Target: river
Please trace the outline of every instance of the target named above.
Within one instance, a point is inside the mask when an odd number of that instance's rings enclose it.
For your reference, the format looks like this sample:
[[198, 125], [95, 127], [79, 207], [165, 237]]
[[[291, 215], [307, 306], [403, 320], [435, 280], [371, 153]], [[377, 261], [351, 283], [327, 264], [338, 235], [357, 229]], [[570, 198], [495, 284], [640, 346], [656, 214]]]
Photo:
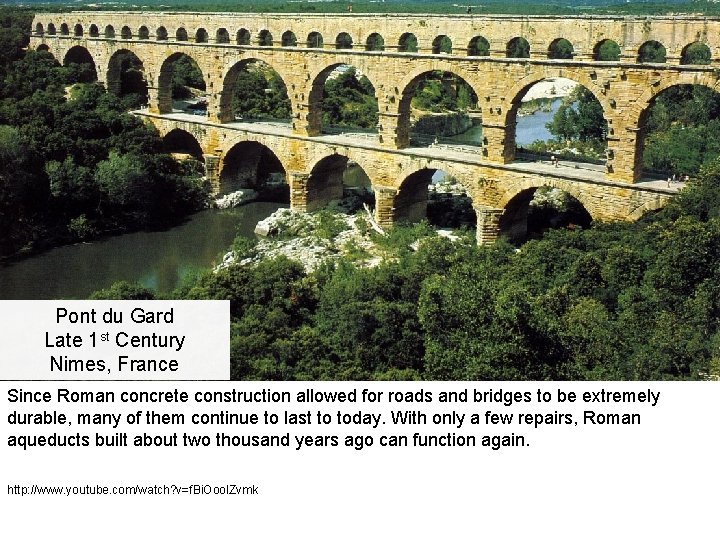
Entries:
[[228, 210], [206, 210], [193, 215], [185, 223], [165, 231], [132, 233], [103, 239], [95, 242], [58, 247], [43, 253], [0, 266], [0, 299], [30, 299], [85, 298], [94, 291], [109, 286], [115, 281], [124, 280], [138, 283], [161, 292], [170, 292], [188, 275], [210, 267], [230, 245], [237, 233], [253, 238], [255, 225], [278, 208], [288, 206], [276, 203], [259, 202]]
[[[551, 121], [553, 116], [562, 103], [562, 99], [557, 99], [552, 102], [550, 111], [538, 111], [533, 114], [521, 116], [517, 116], [516, 137], [516, 144], [521, 146], [529, 144], [537, 140], [546, 141], [551, 139], [552, 135], [546, 127], [546, 124]], [[482, 130], [481, 126], [477, 125], [462, 133], [454, 136], [445, 138], [460, 143], [472, 144], [476, 145], [480, 142]]]

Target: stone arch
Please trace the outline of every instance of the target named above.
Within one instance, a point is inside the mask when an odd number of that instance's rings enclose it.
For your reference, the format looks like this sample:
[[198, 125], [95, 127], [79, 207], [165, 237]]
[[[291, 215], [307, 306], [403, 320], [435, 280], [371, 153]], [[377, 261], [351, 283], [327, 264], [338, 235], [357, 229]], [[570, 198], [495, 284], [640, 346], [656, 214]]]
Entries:
[[406, 176], [400, 184], [397, 192], [394, 198], [393, 209], [393, 223], [402, 222], [418, 222], [427, 217], [428, 188], [432, 180], [435, 169], [423, 168]]
[[[570, 70], [563, 68], [546, 68], [542, 72], [538, 72], [528, 75], [517, 82], [508, 91], [506, 95], [511, 97], [510, 102], [513, 106], [519, 104], [522, 99], [530, 88], [536, 83], [546, 79], [563, 78], [571, 80], [583, 86], [590, 91], [593, 95], [602, 105], [604, 116], [606, 120], [612, 116], [612, 108], [608, 99], [600, 90], [592, 79], [582, 70]], [[510, 111], [505, 111], [506, 123]]]
[[682, 51], [680, 62], [683, 65], [706, 65], [711, 63], [711, 52], [709, 47], [704, 43], [696, 41], [685, 46]]
[[216, 43], [225, 44], [231, 43], [230, 42], [230, 37], [229, 33], [226, 28], [219, 28], [216, 33]]
[[[445, 167], [437, 169], [428, 164], [408, 173], [400, 183], [393, 201], [393, 222], [416, 222], [426, 219], [435, 226], [456, 228], [462, 226], [477, 227], [477, 218], [467, 181], [460, 177], [456, 177], [451, 170]], [[430, 185], [438, 186], [442, 185], [443, 178], [453, 177], [464, 189], [466, 193], [434, 190], [431, 197]]]
[[518, 37], [513, 38], [507, 42], [506, 49], [506, 56], [509, 58], [530, 58], [530, 46], [528, 41], [523, 37]]
[[603, 117], [608, 124], [608, 135], [612, 129], [613, 109], [607, 96], [600, 90], [592, 79], [582, 70], [575, 70], [563, 68], [552, 68], [546, 67], [540, 72], [536, 72], [523, 78], [510, 88], [506, 95], [510, 97], [508, 106], [502, 110], [499, 122], [506, 126], [512, 126], [511, 130], [505, 132], [505, 154], [514, 160], [515, 144], [515, 128], [517, 113], [522, 99], [531, 87], [542, 80], [562, 78], [571, 80], [581, 85], [589, 91], [600, 104], [603, 110]]
[[148, 40], [149, 38], [149, 29], [144, 25], [138, 29], [138, 38], [141, 40]]
[[106, 78], [106, 84], [108, 91], [120, 96], [130, 93], [136, 93], [140, 95], [146, 103], [147, 97], [148, 85], [144, 73], [144, 65], [141, 59], [132, 51], [128, 49], [119, 49], [113, 53], [108, 62], [108, 66]]
[[173, 75], [174, 63], [184, 57], [190, 59], [198, 68], [203, 78], [203, 84], [207, 87], [206, 77], [197, 59], [185, 52], [177, 52], [171, 54], [164, 59], [159, 72], [157, 86], [158, 109], [160, 114], [164, 114], [171, 113], [173, 108], [173, 85], [172, 81]]
[[50, 50], [48, 45], [44, 43], [39, 45], [38, 46], [36, 49], [38, 51], [42, 51], [49, 52]]
[[307, 182], [306, 191], [306, 210], [310, 212], [320, 209], [334, 201], [342, 201], [346, 194], [348, 171], [355, 170], [364, 180], [361, 193], [358, 194], [359, 199], [368, 198], [369, 193], [372, 189], [372, 183], [363, 166], [357, 162], [352, 160], [346, 155], [335, 153], [321, 157], [309, 167], [310, 171]]
[[597, 42], [593, 49], [593, 60], [598, 61], [619, 61], [621, 51], [617, 42], [611, 39], [605, 39]]
[[258, 45], [261, 46], [271, 47], [274, 44], [273, 37], [270, 31], [266, 29], [262, 29], [258, 34]]
[[74, 27], [74, 36], [77, 37], [82, 37], [84, 32], [84, 30], [82, 25], [78, 23]]
[[297, 38], [295, 34], [290, 30], [288, 30], [282, 34], [281, 41], [281, 45], [284, 47], [293, 47], [297, 46]]
[[199, 161], [203, 162], [203, 150], [201, 145], [197, 138], [191, 133], [180, 128], [174, 128], [163, 136], [163, 150], [168, 153], [176, 153], [187, 154]]
[[99, 30], [97, 25], [93, 24], [91, 24], [89, 28], [89, 36], [95, 38], [99, 37]]
[[287, 168], [280, 158], [282, 152], [263, 143], [252, 139], [235, 141], [223, 155], [220, 166], [219, 175], [219, 193], [222, 194], [248, 188], [258, 190], [266, 188], [268, 184], [282, 184], [281, 191], [282, 202], [289, 202], [289, 188], [287, 178]]
[[115, 31], [113, 26], [108, 24], [105, 28], [104, 33], [105, 38], [110, 39], [114, 39], [115, 37]]
[[156, 33], [156, 40], [159, 41], [167, 41], [168, 39], [168, 33], [167, 29], [163, 26], [161, 26], [157, 28]]
[[236, 36], [236, 41], [237, 45], [250, 45], [251, 36], [250, 32], [246, 28], [242, 28], [237, 31]]
[[572, 59], [574, 55], [574, 48], [571, 42], [564, 38], [557, 38], [551, 42], [548, 48], [548, 58], [553, 59]]
[[203, 28], [198, 28], [195, 34], [195, 42], [198, 43], [207, 43], [209, 38], [208, 31]]
[[[716, 80], [712, 73], [705, 73], [700, 76], [689, 72], [681, 72], [673, 79], [661, 81], [657, 86], [648, 88], [636, 102], [636, 107], [628, 111], [629, 125], [635, 127], [634, 166], [636, 177], [640, 177], [644, 168], [645, 141], [647, 136], [646, 123], [655, 100], [667, 90], [676, 87], [691, 87], [698, 86], [705, 87], [720, 95], [720, 80]], [[685, 171], [673, 171], [682, 174]]]
[[[378, 182], [377, 174], [378, 170], [377, 162], [361, 150], [349, 147], [333, 149], [333, 155], [338, 155], [347, 158], [349, 164], [355, 164], [361, 168], [368, 180], [368, 186], [374, 189]], [[306, 163], [306, 169], [311, 171], [322, 161], [330, 156], [329, 154], [321, 154], [314, 157]]]
[[628, 216], [628, 220], [632, 221], [636, 221], [642, 217], [645, 213], [659, 210], [665, 207], [668, 202], [668, 198], [657, 198], [652, 200], [648, 201], [634, 209]]
[[[535, 179], [526, 179], [514, 185], [504, 193], [499, 206], [504, 210], [499, 220], [499, 232], [511, 241], [521, 241], [526, 239], [529, 225], [530, 204], [538, 189], [547, 188], [558, 189], [571, 197], [570, 208], [574, 210], [575, 217], [567, 225], [571, 224], [586, 227], [598, 216], [602, 215], [600, 210], [596, 206], [592, 198], [583, 191], [582, 186], [575, 186], [570, 182], [539, 178]], [[551, 226], [562, 226], [560, 222]], [[550, 211], [557, 215], [557, 211]]]
[[480, 97], [479, 86], [474, 76], [457, 65], [441, 61], [433, 64], [433, 69], [429, 69], [425, 66], [408, 73], [396, 88], [400, 95], [397, 105], [398, 118], [397, 129], [397, 134], [398, 146], [405, 147], [409, 143], [410, 125], [410, 117], [411, 101], [418, 84], [425, 80], [426, 76], [434, 71], [441, 71], [445, 73], [449, 73], [463, 80], [472, 90], [478, 98]]
[[56, 35], [56, 28], [54, 24], [53, 23], [49, 23], [47, 26], [47, 31], [48, 35]]
[[385, 47], [384, 43], [384, 39], [381, 34], [377, 33], [371, 33], [366, 40], [366, 44], [365, 51], [384, 51]]
[[485, 37], [481, 36], [476, 36], [471, 39], [468, 45], [467, 56], [489, 56], [490, 52], [490, 45], [488, 41]]
[[307, 42], [307, 48], [323, 48], [324, 42], [322, 34], [316, 31], [308, 33]]
[[[308, 111], [307, 116], [310, 132], [316, 134], [321, 132], [322, 128], [322, 119], [323, 99], [325, 84], [335, 70], [342, 69], [344, 65], [348, 69], [356, 69], [356, 67], [348, 63], [336, 61], [325, 65], [318, 70], [310, 75], [311, 86], [308, 95]], [[378, 100], [377, 91], [377, 87], [373, 82], [372, 74], [364, 73], [373, 88], [377, 107]], [[379, 108], [376, 109], [379, 114]]]
[[[247, 68], [249, 64], [256, 62], [260, 62], [266, 65], [274, 71], [280, 78], [286, 89], [288, 88], [288, 78], [286, 74], [273, 63], [269, 62], [265, 59], [253, 55], [249, 55], [241, 60], [232, 65], [223, 75], [223, 84], [218, 105], [218, 118], [221, 123], [227, 123], [235, 120], [235, 115], [233, 111], [233, 100], [236, 84], [241, 72]], [[289, 98], [292, 104], [292, 98], [289, 94]]]
[[418, 53], [418, 44], [417, 37], [412, 33], [403, 33], [400, 37], [398, 43], [398, 52]]
[[121, 30], [121, 39], [128, 40], [132, 39], [133, 35], [132, 34], [132, 30], [128, 27], [130, 26], [123, 26]]
[[567, 193], [579, 201], [591, 217], [595, 220], [602, 215], [602, 210], [599, 206], [603, 201], [597, 200], [589, 191], [583, 188], [583, 184], [552, 178], [543, 178], [538, 176], [533, 178], [524, 178], [508, 186], [502, 194], [497, 207], [505, 209], [512, 200], [524, 192], [542, 187], [548, 187], [557, 188]]
[[188, 41], [188, 35], [187, 30], [183, 27], [181, 27], [176, 30], [175, 37], [176, 41], [180, 42], [184, 42]]
[[439, 35], [433, 40], [432, 47], [432, 54], [452, 54], [452, 40], [446, 35]]
[[85, 65], [90, 67], [85, 71], [78, 73], [78, 82], [82, 82], [86, 83], [98, 81], [96, 66], [92, 56], [88, 49], [82, 46], [77, 45], [70, 48], [65, 55], [63, 61], [63, 66], [68, 66], [72, 64]]
[[44, 28], [42, 23], [38, 22], [35, 27], [35, 34], [40, 36], [44, 35]]
[[720, 92], [720, 80], [715, 79], [711, 74], [705, 73], [701, 75], [684, 72], [680, 72], [673, 78], [661, 78], [657, 85], [648, 87], [636, 102], [636, 106], [632, 110], [632, 118], [637, 125], [642, 114], [646, 113], [654, 100], [660, 93], [674, 86], [689, 85], [698, 85], [705, 86], [717, 92]]
[[658, 41], [651, 40], [643, 43], [639, 48], [637, 61], [640, 63], [666, 63], [666, 48]]
[[349, 33], [345, 32], [340, 32], [337, 36], [335, 40], [335, 49], [353, 49], [353, 40]]
[[69, 35], [69, 28], [67, 24], [66, 23], [62, 23], [60, 27], [60, 35], [66, 36]]

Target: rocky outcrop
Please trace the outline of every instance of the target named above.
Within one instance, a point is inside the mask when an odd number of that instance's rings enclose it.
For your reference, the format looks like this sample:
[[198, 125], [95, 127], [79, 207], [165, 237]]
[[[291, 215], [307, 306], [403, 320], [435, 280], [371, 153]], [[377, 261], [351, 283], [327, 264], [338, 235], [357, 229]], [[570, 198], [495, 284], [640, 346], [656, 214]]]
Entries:
[[215, 206], [220, 209], [233, 208], [252, 201], [258, 198], [258, 192], [251, 189], [240, 189], [215, 200]]

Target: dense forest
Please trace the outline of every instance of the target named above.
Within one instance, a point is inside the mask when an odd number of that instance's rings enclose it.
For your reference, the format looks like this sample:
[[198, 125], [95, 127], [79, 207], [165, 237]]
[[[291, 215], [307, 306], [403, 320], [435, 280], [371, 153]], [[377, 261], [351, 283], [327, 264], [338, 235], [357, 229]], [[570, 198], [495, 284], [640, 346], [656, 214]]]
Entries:
[[203, 206], [207, 197], [207, 189], [197, 171], [178, 162], [162, 151], [162, 141], [154, 130], [125, 112], [138, 98], [130, 94], [122, 99], [106, 92], [100, 85], [78, 82], [86, 79], [82, 65], [61, 66], [53, 56], [43, 51], [24, 51], [33, 14], [4, 8], [0, 15], [0, 171], [0, 257], [53, 244], [89, 239], [102, 234], [142, 228], [167, 226]]

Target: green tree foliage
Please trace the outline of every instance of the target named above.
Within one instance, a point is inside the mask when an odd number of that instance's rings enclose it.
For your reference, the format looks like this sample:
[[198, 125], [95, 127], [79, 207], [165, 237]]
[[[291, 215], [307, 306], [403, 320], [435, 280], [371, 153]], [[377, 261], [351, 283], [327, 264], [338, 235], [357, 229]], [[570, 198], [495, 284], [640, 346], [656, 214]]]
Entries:
[[710, 166], [720, 154], [720, 94], [706, 87], [694, 85], [683, 85], [671, 87], [659, 94], [648, 111], [645, 123], [645, 131], [644, 166], [649, 169], [664, 172], [668, 174], [682, 174], [695, 175], [702, 166]]
[[462, 111], [477, 108], [477, 96], [472, 88], [462, 79], [451, 73], [440, 71], [434, 71], [425, 75], [417, 84], [412, 101], [412, 107], [419, 109], [433, 112]]
[[553, 42], [550, 47], [548, 57], [552, 59], [573, 59], [574, 50], [572, 45], [567, 39], [561, 38]]
[[687, 46], [683, 52], [681, 60], [681, 64], [705, 65], [710, 64], [711, 58], [711, 52], [708, 46], [703, 43], [696, 42]]
[[324, 125], [334, 125], [364, 128], [375, 128], [378, 120], [378, 111], [377, 100], [375, 96], [375, 90], [368, 78], [363, 75], [358, 77], [355, 68], [350, 66], [346, 66], [341, 70], [336, 72], [329, 77], [325, 84], [323, 93], [322, 120]]
[[172, 65], [172, 97], [175, 99], [184, 99], [192, 96], [192, 89], [204, 91], [206, 88], [202, 73], [196, 63], [189, 56], [181, 55]]
[[416, 36], [413, 34], [406, 34], [401, 37], [399, 44], [399, 52], [403, 52], [414, 53], [418, 52], [418, 44]]
[[[184, 298], [229, 298], [231, 302], [231, 354], [234, 379], [322, 380], [327, 379], [487, 379], [491, 380], [600, 379], [698, 379], [716, 371], [720, 309], [720, 159], [704, 169], [696, 181], [661, 211], [633, 224], [614, 223], [583, 230], [557, 229], [524, 244], [519, 252], [502, 240], [489, 247], [476, 248], [471, 238], [452, 243], [442, 238], [429, 238], [427, 226], [397, 227], [381, 242], [392, 256], [375, 268], [358, 268], [344, 259], [307, 275], [299, 265], [280, 257], [253, 265], [233, 267], [206, 274], [178, 294]], [[407, 247], [416, 240], [420, 247], [415, 251]]]
[[[47, 52], [31, 51], [21, 54], [9, 47], [0, 51], [0, 70], [2, 77], [0, 88], [0, 256], [11, 254], [23, 247], [41, 246], [64, 241], [88, 238], [99, 233], [166, 224], [198, 208], [205, 200], [206, 192], [198, 177], [188, 175], [183, 166], [161, 152], [162, 144], [155, 131], [138, 118], [124, 113], [134, 98], [122, 98], [109, 94], [98, 84], [76, 84], [82, 71], [76, 66], [63, 67]], [[6, 28], [6, 35], [28, 34], [30, 17], [10, 17], [11, 23], [28, 26]]]
[[563, 141], [604, 141], [607, 134], [607, 123], [604, 118], [602, 106], [592, 93], [583, 86], [577, 86], [570, 95], [557, 110], [547, 127], [551, 134]]
[[649, 41], [642, 45], [639, 50], [638, 61], [642, 63], [664, 63], [666, 60], [666, 51], [664, 46], [658, 42], [654, 41]]
[[243, 118], [272, 119], [289, 119], [291, 114], [291, 107], [286, 88], [280, 76], [268, 66], [260, 64], [251, 64], [238, 74], [233, 101], [233, 110], [235, 115]]
[[440, 36], [436, 38], [433, 44], [433, 52], [436, 54], [440, 53], [445, 54], [452, 54], [452, 42], [449, 37], [445, 36]]
[[596, 53], [596, 60], [601, 61], [619, 61], [620, 55], [620, 47], [615, 41], [611, 40], [604, 40], [601, 44]]
[[530, 47], [528, 41], [521, 37], [517, 37], [512, 39], [508, 44], [506, 53], [509, 58], [530, 58]]
[[131, 283], [124, 281], [114, 283], [108, 288], [97, 291], [90, 296], [90, 299], [99, 300], [151, 300], [155, 299], [155, 295], [153, 291], [136, 284]]

